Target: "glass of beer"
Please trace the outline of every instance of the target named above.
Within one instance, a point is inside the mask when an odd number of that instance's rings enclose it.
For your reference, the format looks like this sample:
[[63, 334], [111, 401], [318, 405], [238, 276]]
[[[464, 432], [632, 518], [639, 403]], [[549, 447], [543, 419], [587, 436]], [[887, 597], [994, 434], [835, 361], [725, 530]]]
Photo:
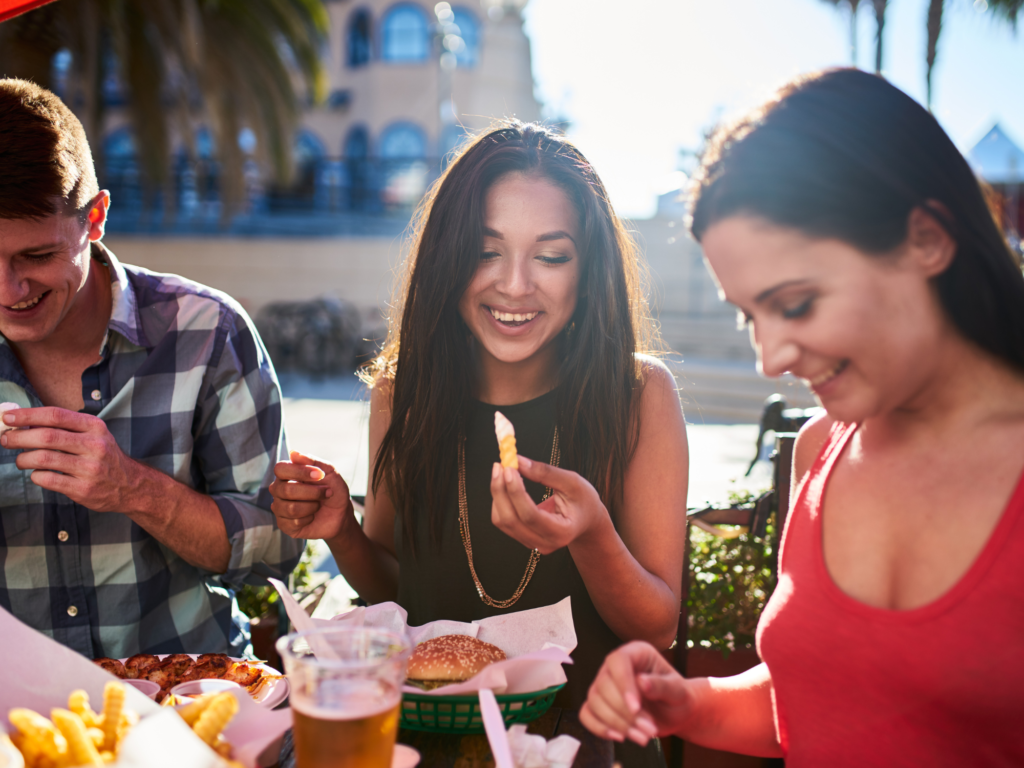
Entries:
[[297, 768], [390, 768], [398, 728], [401, 692], [411, 647], [408, 637], [379, 629], [361, 628], [324, 628], [291, 634], [278, 640], [276, 647], [283, 661], [290, 688], [289, 696], [294, 720], [293, 733]]

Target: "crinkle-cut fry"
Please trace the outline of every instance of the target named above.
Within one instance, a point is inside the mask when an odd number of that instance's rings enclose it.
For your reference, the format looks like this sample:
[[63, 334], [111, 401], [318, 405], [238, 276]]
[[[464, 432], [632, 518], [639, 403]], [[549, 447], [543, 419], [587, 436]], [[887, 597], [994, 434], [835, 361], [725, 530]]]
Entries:
[[206, 694], [198, 697], [177, 712], [190, 727], [194, 727], [199, 718], [215, 698], [215, 694]]
[[104, 764], [95, 745], [89, 737], [85, 724], [80, 716], [68, 710], [58, 708], [51, 710], [51, 718], [53, 722], [64, 736], [68, 745], [68, 754], [71, 759], [71, 764], [77, 766], [103, 766]]
[[107, 683], [104, 689], [104, 705], [102, 719], [102, 729], [103, 739], [100, 748], [104, 750], [116, 752], [118, 741], [118, 732], [126, 694], [124, 684], [112, 681]]
[[511, 435], [502, 439], [499, 444], [500, 459], [502, 467], [509, 467], [518, 470], [518, 456], [516, 448], [516, 438]]
[[8, 717], [11, 723], [17, 730], [12, 739], [25, 758], [27, 765], [38, 766], [38, 768], [58, 768], [67, 754], [68, 746], [65, 738], [51, 721], [40, 714], [25, 708], [15, 708], [9, 711]]
[[211, 746], [215, 744], [217, 738], [238, 710], [238, 703], [232, 694], [226, 692], [215, 695], [212, 700], [193, 727], [195, 734], [206, 743]]
[[79, 689], [74, 691], [69, 695], [68, 704], [68, 709], [81, 717], [87, 727], [96, 727], [100, 725], [100, 719], [99, 714], [92, 710], [88, 694], [83, 690]]

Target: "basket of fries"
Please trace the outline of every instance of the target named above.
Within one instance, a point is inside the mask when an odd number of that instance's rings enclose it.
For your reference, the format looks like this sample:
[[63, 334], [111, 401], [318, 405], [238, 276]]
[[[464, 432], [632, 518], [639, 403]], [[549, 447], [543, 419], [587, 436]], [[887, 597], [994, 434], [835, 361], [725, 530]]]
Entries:
[[[129, 732], [139, 721], [139, 715], [125, 707], [126, 690], [123, 683], [112, 681], [105, 685], [102, 711], [93, 711], [87, 692], [77, 689], [70, 694], [66, 708], [52, 708], [49, 718], [28, 708], [12, 708], [7, 715], [13, 729], [9, 740], [20, 754], [26, 768], [57, 768], [77, 766], [102, 766], [116, 761], [122, 743]], [[226, 765], [240, 768], [240, 764], [230, 760], [231, 746], [221, 734], [238, 709], [238, 702], [231, 693], [218, 693], [201, 697], [178, 710], [179, 715], [197, 737], [223, 758]]]

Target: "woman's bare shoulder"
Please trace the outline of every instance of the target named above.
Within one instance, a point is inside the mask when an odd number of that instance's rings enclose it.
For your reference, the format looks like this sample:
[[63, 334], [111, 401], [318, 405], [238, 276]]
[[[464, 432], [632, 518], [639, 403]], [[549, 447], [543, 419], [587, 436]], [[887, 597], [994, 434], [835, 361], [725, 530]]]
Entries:
[[635, 357], [639, 365], [642, 386], [646, 390], [647, 384], [653, 384], [657, 391], [662, 392], [669, 390], [673, 392], [677, 392], [677, 386], [675, 378], [671, 371], [663, 360], [651, 355], [638, 353]]
[[793, 470], [793, 479], [796, 483], [805, 475], [819, 454], [828, 437], [830, 431], [835, 421], [827, 412], [823, 410], [806, 423], [800, 430], [794, 445]]

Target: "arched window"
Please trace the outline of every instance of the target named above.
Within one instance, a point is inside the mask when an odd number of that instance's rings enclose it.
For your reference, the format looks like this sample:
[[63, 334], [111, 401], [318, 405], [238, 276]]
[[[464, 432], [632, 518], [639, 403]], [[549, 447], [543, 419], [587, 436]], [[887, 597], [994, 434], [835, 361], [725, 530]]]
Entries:
[[369, 11], [365, 9], [358, 9], [350, 16], [346, 38], [346, 59], [349, 67], [356, 68], [363, 66], [369, 63], [371, 59], [371, 17]]
[[416, 62], [425, 61], [429, 54], [430, 42], [427, 15], [420, 6], [409, 3], [400, 3], [391, 7], [383, 17], [382, 29], [381, 58], [390, 62]]
[[423, 159], [426, 154], [426, 141], [423, 131], [415, 124], [403, 122], [393, 124], [385, 129], [381, 136], [379, 154], [382, 158], [390, 160], [403, 159]]
[[383, 175], [382, 200], [389, 206], [407, 207], [415, 204], [426, 189], [428, 169], [425, 161], [426, 151], [426, 139], [422, 130], [413, 123], [401, 122], [390, 125], [383, 133], [379, 141], [379, 153]]
[[475, 67], [479, 61], [479, 23], [475, 14], [467, 8], [461, 7], [453, 7], [454, 23], [459, 28], [459, 35], [465, 44], [456, 54], [457, 66], [462, 67]]
[[372, 178], [369, 157], [369, 134], [364, 126], [356, 126], [350, 130], [345, 140], [343, 149], [345, 168], [347, 175], [350, 208], [357, 210], [362, 210], [368, 207], [373, 201], [371, 193], [371, 182]]

